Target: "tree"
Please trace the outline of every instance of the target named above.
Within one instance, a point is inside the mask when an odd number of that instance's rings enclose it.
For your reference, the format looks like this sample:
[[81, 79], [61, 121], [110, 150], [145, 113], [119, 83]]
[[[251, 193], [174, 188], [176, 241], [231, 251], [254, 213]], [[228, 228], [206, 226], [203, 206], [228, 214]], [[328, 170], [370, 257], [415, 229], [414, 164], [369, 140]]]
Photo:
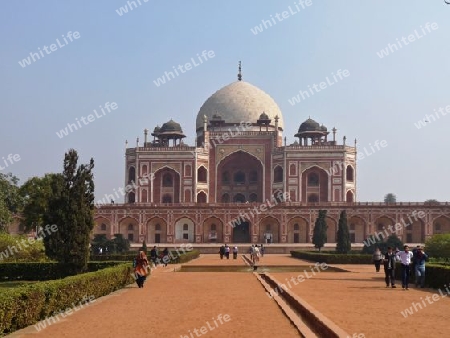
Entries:
[[396, 195], [392, 193], [389, 193], [384, 196], [384, 202], [387, 203], [396, 203]]
[[435, 199], [429, 199], [425, 201], [424, 204], [425, 205], [438, 205], [441, 203]]
[[144, 238], [142, 245], [143, 246], [139, 249], [145, 252], [147, 255], [147, 247], [145, 239]]
[[20, 187], [19, 192], [23, 199], [23, 209], [21, 213], [22, 217], [22, 224], [26, 230], [30, 230], [38, 226], [44, 226], [44, 214], [48, 212], [48, 204], [52, 194], [52, 183], [55, 179], [60, 181], [55, 184], [63, 184], [63, 178], [62, 174], [47, 174], [43, 177], [33, 177], [28, 180]]
[[433, 257], [440, 258], [444, 259], [448, 261], [450, 258], [450, 234], [436, 234], [427, 239], [425, 245], [426, 249], [426, 253]]
[[91, 250], [93, 254], [97, 254], [99, 253], [99, 249], [100, 247], [104, 249], [106, 254], [106, 248], [110, 246], [111, 243], [110, 242], [107, 238], [105, 234], [96, 234], [93, 239], [91, 243]]
[[78, 155], [75, 150], [71, 149], [65, 154], [64, 163], [64, 168], [61, 179], [52, 180], [51, 185], [52, 192], [48, 204], [48, 209], [43, 218], [45, 224], [57, 225], [58, 230], [50, 235], [44, 236], [44, 241], [46, 253], [49, 257], [58, 261], [62, 266], [62, 270], [70, 274], [75, 274], [87, 271], [87, 264], [89, 257], [89, 250], [90, 234], [93, 229], [94, 223], [93, 219], [94, 205], [94, 189], [93, 174], [94, 162], [92, 158], [89, 164], [82, 164], [77, 167]]
[[129, 241], [128, 240], [124, 238], [122, 234], [114, 234], [115, 238], [111, 241], [113, 246], [113, 251], [116, 252], [120, 253], [129, 251], [130, 245]]
[[22, 204], [22, 200], [19, 194], [19, 190], [18, 183], [19, 179], [11, 174], [12, 173], [4, 174], [0, 173], [0, 232], [7, 232], [7, 226], [12, 220], [12, 216], [20, 211]]
[[395, 251], [395, 248], [399, 248], [401, 251], [403, 248], [403, 242], [399, 239], [395, 233], [393, 233], [387, 238], [385, 242], [382, 239], [375, 236], [376, 242], [372, 244], [369, 246], [364, 246], [362, 252], [363, 253], [369, 254], [373, 254], [376, 248], [379, 248], [381, 252], [385, 253], [387, 251], [387, 247], [392, 247]]
[[42, 240], [36, 240], [33, 238], [29, 239], [29, 238], [25, 236], [21, 236], [13, 235], [5, 233], [0, 233], [0, 263], [9, 262], [42, 262], [49, 261], [45, 254], [44, 246]]
[[340, 215], [337, 236], [337, 243], [336, 250], [338, 253], [342, 253], [344, 254], [348, 253], [351, 249], [351, 243], [349, 229], [347, 223], [347, 215], [345, 210], [343, 211], [342, 211]]
[[318, 248], [320, 253], [322, 247], [324, 247], [324, 245], [327, 241], [327, 229], [328, 227], [326, 223], [326, 217], [327, 211], [325, 210], [319, 210], [319, 214], [318, 217], [315, 222], [315, 225], [313, 233], [313, 239], [312, 241], [316, 248]]

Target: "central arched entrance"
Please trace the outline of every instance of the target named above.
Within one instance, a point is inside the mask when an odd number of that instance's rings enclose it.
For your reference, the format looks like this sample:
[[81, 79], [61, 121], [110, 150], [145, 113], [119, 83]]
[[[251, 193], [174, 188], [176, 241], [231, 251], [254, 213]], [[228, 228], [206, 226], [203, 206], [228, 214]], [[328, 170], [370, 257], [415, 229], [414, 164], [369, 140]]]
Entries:
[[249, 243], [251, 242], [250, 229], [250, 222], [246, 221], [242, 221], [242, 222], [234, 227], [233, 226], [232, 233], [232, 242], [235, 243]]
[[256, 202], [263, 202], [263, 183], [264, 181], [262, 164], [257, 158], [244, 151], [237, 151], [228, 156], [218, 165], [217, 174], [217, 195], [216, 200], [225, 203], [231, 202], [236, 203], [244, 203], [249, 201]]

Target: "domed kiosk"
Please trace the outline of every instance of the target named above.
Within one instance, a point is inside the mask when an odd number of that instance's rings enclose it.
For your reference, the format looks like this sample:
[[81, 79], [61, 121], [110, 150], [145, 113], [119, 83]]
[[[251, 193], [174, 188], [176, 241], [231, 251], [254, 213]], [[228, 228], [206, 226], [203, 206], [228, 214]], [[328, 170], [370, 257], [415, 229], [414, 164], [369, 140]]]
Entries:
[[298, 133], [294, 136], [299, 138], [299, 144], [305, 146], [309, 145], [308, 140], [310, 140], [311, 145], [318, 145], [327, 143], [327, 136], [329, 133], [324, 125], [321, 126], [318, 122], [310, 118], [309, 118], [301, 124], [298, 130]]
[[172, 118], [171, 120], [163, 124], [161, 128], [157, 126], [152, 134], [158, 138], [160, 144], [164, 146], [169, 146], [169, 140], [173, 139], [173, 145], [175, 146], [178, 140], [182, 140], [180, 139], [187, 137], [183, 133], [182, 129], [179, 123], [175, 122]]

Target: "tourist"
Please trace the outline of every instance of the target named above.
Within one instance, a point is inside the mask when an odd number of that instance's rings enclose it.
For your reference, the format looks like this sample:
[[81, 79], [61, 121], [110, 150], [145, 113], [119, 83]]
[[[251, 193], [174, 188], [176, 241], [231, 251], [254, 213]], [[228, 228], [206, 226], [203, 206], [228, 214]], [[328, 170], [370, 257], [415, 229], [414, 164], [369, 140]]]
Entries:
[[226, 246], [222, 245], [219, 250], [220, 259], [224, 259], [223, 258], [225, 254], [225, 247]]
[[225, 246], [225, 255], [227, 259], [229, 259], [230, 253], [230, 248], [227, 243]]
[[385, 277], [386, 287], [392, 286], [392, 288], [396, 288], [395, 283], [395, 268], [396, 256], [392, 249], [392, 247], [388, 247], [386, 252], [383, 258]]
[[149, 265], [147, 257], [144, 252], [145, 251], [139, 251], [134, 263], [135, 267], [134, 270], [135, 274], [136, 282], [139, 288], [143, 288], [146, 277], [149, 271]]
[[233, 248], [233, 259], [237, 259], [238, 249], [237, 245], [236, 247], [235, 245]]
[[260, 248], [261, 257], [264, 257], [265, 249], [263, 246], [263, 243], [262, 245], [261, 243]]
[[253, 264], [255, 263], [254, 258], [255, 249], [253, 243], [252, 245], [249, 249], [250, 258], [251, 258]]
[[158, 255], [157, 248], [155, 245], [150, 252], [150, 256], [151, 260], [155, 266], [157, 266], [158, 260]]
[[399, 251], [396, 256], [401, 262], [402, 272], [402, 288], [405, 290], [409, 290], [408, 283], [409, 285], [410, 268], [411, 262], [412, 264], [413, 253], [409, 250], [409, 246], [405, 245], [403, 251]]
[[380, 267], [382, 259], [382, 254], [379, 248], [378, 247], [375, 250], [374, 254], [373, 252], [373, 261], [375, 265], [376, 271], [377, 272], [381, 271], [380, 270]]
[[422, 247], [418, 247], [416, 251], [415, 255], [413, 256], [414, 266], [416, 280], [415, 284], [417, 288], [420, 285], [421, 288], [424, 288], [425, 284], [425, 262], [428, 258], [428, 255], [424, 252]]
[[168, 264], [169, 260], [169, 251], [167, 247], [163, 250], [162, 261], [164, 265], [165, 268]]
[[411, 271], [415, 271], [415, 261], [414, 257], [415, 257], [417, 252], [420, 247], [420, 245], [418, 245], [412, 250], [413, 256], [411, 267]]
[[259, 247], [258, 249], [258, 245], [255, 245], [254, 250], [254, 263], [257, 262], [259, 262], [260, 252]]

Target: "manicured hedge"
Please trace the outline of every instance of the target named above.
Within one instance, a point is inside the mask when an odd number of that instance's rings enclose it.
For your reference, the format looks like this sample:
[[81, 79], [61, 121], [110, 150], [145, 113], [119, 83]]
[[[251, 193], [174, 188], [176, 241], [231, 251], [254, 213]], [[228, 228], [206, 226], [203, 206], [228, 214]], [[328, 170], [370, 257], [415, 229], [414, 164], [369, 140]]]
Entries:
[[[4, 263], [0, 264], [0, 281], [24, 280], [31, 281], [42, 281], [58, 279], [67, 277], [59, 267], [58, 263], [52, 262], [39, 263], [37, 262], [31, 262], [27, 263]], [[88, 262], [88, 271], [91, 272], [110, 267], [122, 263], [117, 261], [110, 261], [106, 262]]]
[[172, 262], [174, 263], [185, 263], [197, 258], [200, 256], [200, 251], [198, 250], [194, 250], [187, 252], [177, 257], [177, 259]]
[[134, 252], [134, 253], [111, 254], [106, 254], [98, 255], [100, 254], [91, 255], [90, 258], [91, 261], [123, 261], [132, 262], [135, 257], [136, 259], [137, 253], [138, 252]]
[[302, 251], [290, 251], [292, 257], [311, 261], [318, 262], [323, 262], [329, 264], [372, 264], [372, 255], [356, 254], [347, 254], [325, 253], [314, 252]]
[[[446, 294], [445, 287], [449, 287], [450, 283], [450, 266], [441, 265], [433, 264], [426, 264], [425, 277], [425, 286], [432, 288], [441, 289]], [[395, 276], [397, 283], [401, 285], [401, 263], [396, 264]], [[410, 279], [409, 277], [410, 284], [415, 284], [415, 273], [414, 269], [411, 269]]]
[[[191, 260], [199, 257], [201, 251], [193, 250], [182, 253], [183, 251], [180, 249], [177, 254], [177, 251], [171, 251], [171, 255], [169, 255], [170, 260], [167, 264], [174, 264], [185, 263]], [[118, 261], [125, 261], [132, 262], [138, 253], [136, 252], [132, 253], [121, 254], [99, 255], [92, 255], [90, 260], [101, 261], [111, 261], [109, 260]]]
[[78, 306], [84, 297], [92, 297], [96, 299], [112, 292], [134, 282], [134, 278], [131, 275], [133, 270], [131, 264], [121, 264], [116, 266], [97, 271], [69, 277], [59, 280], [40, 282], [33, 284], [15, 288], [7, 289], [0, 289], [0, 335], [4, 335], [33, 324], [66, 309], [73, 309], [75, 304]]

